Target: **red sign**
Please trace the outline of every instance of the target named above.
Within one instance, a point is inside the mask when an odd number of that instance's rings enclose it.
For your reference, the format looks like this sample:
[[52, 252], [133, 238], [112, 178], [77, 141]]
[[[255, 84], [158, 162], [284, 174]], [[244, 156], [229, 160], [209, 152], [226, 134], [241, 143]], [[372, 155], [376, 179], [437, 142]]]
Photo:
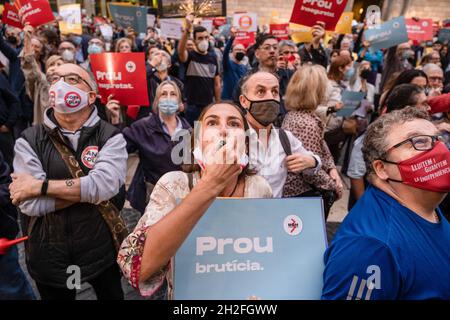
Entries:
[[432, 19], [421, 19], [417, 21], [413, 19], [405, 19], [408, 36], [409, 40], [414, 40], [419, 42], [423, 41], [432, 40], [433, 38], [433, 23]]
[[92, 70], [96, 80], [100, 94], [102, 98], [102, 103], [106, 104], [108, 96], [114, 94], [114, 99], [119, 101], [123, 105], [132, 105], [149, 106], [145, 61], [145, 57], [144, 53], [103, 53], [90, 55], [90, 59]]
[[5, 24], [18, 28], [23, 29], [23, 26], [17, 10], [16, 7], [6, 2], [4, 5], [4, 10], [2, 16], [2, 22]]
[[242, 44], [246, 48], [255, 43], [255, 32], [252, 32], [238, 31], [235, 36], [234, 45], [238, 44]]
[[289, 38], [289, 24], [270, 24], [270, 31], [273, 36], [280, 40], [288, 40]]
[[227, 19], [224, 17], [217, 17], [213, 19], [213, 25], [217, 28], [227, 23]]
[[347, 0], [296, 0], [290, 21], [293, 23], [311, 27], [315, 25], [318, 21], [325, 23], [325, 29], [328, 31], [334, 31], [337, 23], [339, 20], [346, 6]]
[[55, 20], [52, 10], [48, 1], [44, 0], [15, 0], [14, 4], [24, 25], [28, 22], [31, 26], [36, 27], [46, 24]]

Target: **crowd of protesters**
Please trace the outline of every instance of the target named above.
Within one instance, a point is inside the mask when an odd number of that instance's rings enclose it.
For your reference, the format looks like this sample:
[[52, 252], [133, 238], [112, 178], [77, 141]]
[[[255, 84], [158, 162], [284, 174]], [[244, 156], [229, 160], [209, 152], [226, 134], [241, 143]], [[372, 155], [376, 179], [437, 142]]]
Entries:
[[[367, 266], [376, 265], [383, 269], [381, 288], [371, 288], [365, 299], [450, 299], [450, 276], [446, 270], [450, 264], [450, 199], [450, 62], [449, 43], [403, 43], [385, 50], [371, 51], [369, 42], [364, 39], [365, 22], [355, 23], [351, 34], [334, 36], [325, 44], [325, 29], [321, 23], [313, 26], [311, 43], [296, 43], [291, 40], [279, 40], [269, 33], [258, 32], [254, 43], [247, 46], [235, 41], [236, 29], [224, 34], [216, 27], [210, 32], [200, 25], [194, 25], [192, 15], [188, 15], [181, 40], [165, 39], [156, 25], [140, 36], [132, 28], [122, 29], [106, 18], [102, 21], [83, 16], [83, 35], [61, 35], [56, 22], [35, 28], [26, 24], [23, 30], [2, 24], [0, 38], [0, 238], [15, 238], [20, 229], [29, 239], [25, 242], [26, 266], [42, 299], [75, 299], [76, 291], [67, 287], [67, 267], [74, 264], [81, 269], [81, 281], [91, 283], [98, 299], [124, 299], [121, 281], [122, 274], [141, 295], [155, 299], [171, 298], [173, 286], [171, 259], [216, 197], [263, 198], [322, 197], [326, 220], [335, 202], [343, 197], [346, 177], [350, 178], [349, 213], [325, 255], [323, 299], [354, 299], [350, 288], [354, 277], [365, 279]], [[100, 98], [90, 64], [90, 56], [106, 52], [145, 52], [149, 106], [126, 106], [113, 96]], [[0, 257], [0, 299], [35, 299], [34, 294], [19, 264], [16, 247]], [[418, 182], [405, 173], [405, 164], [425, 160], [428, 155], [442, 161], [445, 174], [435, 182]], [[364, 93], [364, 99], [350, 116], [341, 116], [344, 91]], [[120, 213], [126, 199], [142, 216], [134, 230], [127, 230]], [[139, 161], [129, 189], [125, 188], [128, 156], [137, 152]], [[74, 92], [81, 98], [77, 107], [66, 106], [66, 96]], [[104, 37], [100, 27], [103, 22], [113, 26], [113, 37]], [[181, 151], [182, 162], [173, 157]]]

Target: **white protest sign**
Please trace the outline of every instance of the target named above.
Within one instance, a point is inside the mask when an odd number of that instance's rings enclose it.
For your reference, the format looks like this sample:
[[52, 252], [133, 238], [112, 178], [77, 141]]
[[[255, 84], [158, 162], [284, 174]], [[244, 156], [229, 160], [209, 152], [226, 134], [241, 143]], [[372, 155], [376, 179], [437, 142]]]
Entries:
[[147, 26], [150, 27], [154, 27], [156, 19], [156, 16], [152, 14], [147, 14]]
[[161, 19], [160, 22], [160, 26], [161, 36], [167, 39], [168, 38], [177, 39], [181, 39], [182, 35], [183, 21], [178, 19]]
[[207, 28], [208, 33], [212, 33], [213, 27], [213, 20], [202, 20], [200, 23], [200, 25], [204, 27], [206, 30]]
[[239, 30], [241, 31], [250, 32], [255, 32], [257, 31], [258, 17], [256, 13], [235, 13], [233, 16], [233, 26]]

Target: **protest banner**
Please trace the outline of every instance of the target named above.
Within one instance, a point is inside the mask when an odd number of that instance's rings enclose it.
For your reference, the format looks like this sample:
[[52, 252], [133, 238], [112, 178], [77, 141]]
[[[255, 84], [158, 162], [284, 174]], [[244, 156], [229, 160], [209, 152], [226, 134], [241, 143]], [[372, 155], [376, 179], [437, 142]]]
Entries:
[[432, 19], [421, 19], [417, 21], [413, 19], [405, 19], [406, 26], [409, 39], [419, 42], [425, 41], [433, 39], [433, 23]]
[[370, 50], [373, 51], [389, 48], [394, 46], [408, 41], [408, 36], [404, 17], [402, 16], [390, 20], [380, 25], [375, 26], [371, 29], [365, 30], [365, 38], [370, 44]]
[[4, 11], [2, 17], [2, 23], [14, 27], [18, 28], [23, 29], [23, 26], [20, 19], [17, 8], [15, 6], [8, 3], [5, 3], [4, 7]]
[[143, 33], [146, 34], [147, 24], [147, 8], [143, 6], [122, 5], [116, 4], [108, 3], [108, 7], [112, 18], [117, 25], [125, 29], [130, 27], [134, 29], [137, 34]]
[[217, 17], [213, 19], [213, 25], [217, 28], [223, 25], [227, 24], [227, 20], [226, 17]]
[[325, 30], [330, 31], [334, 31], [337, 24], [346, 6], [347, 0], [296, 0], [292, 13], [290, 21], [292, 23], [298, 24], [311, 27], [315, 25], [318, 21], [325, 23]]
[[147, 14], [147, 27], [154, 27], [155, 25], [156, 20], [156, 16], [153, 14]]
[[233, 27], [237, 28], [237, 30], [245, 32], [255, 32], [257, 31], [258, 19], [258, 15], [255, 13], [235, 13], [233, 16]]
[[358, 108], [365, 97], [365, 93], [363, 92], [354, 92], [346, 90], [344, 90], [342, 94], [342, 100], [341, 100], [344, 106], [341, 110], [336, 111], [336, 116], [348, 117], [349, 116], [353, 114]]
[[353, 12], [343, 12], [339, 20], [336, 25], [335, 32], [339, 34], [351, 34], [352, 32], [352, 28]]
[[228, 38], [230, 36], [231, 26], [230, 24], [225, 24], [218, 27], [220, 37], [221, 36], [225, 36], [223, 37]]
[[199, 300], [260, 299], [264, 300], [279, 299], [320, 299], [322, 287], [323, 257], [327, 244], [322, 203], [321, 198], [293, 198], [289, 199], [217, 199], [206, 212], [177, 252], [174, 259], [174, 299]]
[[160, 28], [161, 36], [165, 38], [177, 39], [177, 40], [181, 39], [182, 35], [182, 30], [184, 26], [184, 24], [183, 20], [179, 19], [160, 19]]
[[234, 45], [235, 44], [241, 44], [246, 48], [255, 43], [255, 32], [249, 32], [241, 31], [237, 31], [235, 35]]
[[65, 5], [60, 6], [59, 10], [59, 14], [62, 19], [59, 23], [60, 30], [63, 35], [66, 35], [71, 33], [80, 35], [82, 34], [81, 13], [81, 8], [80, 4], [71, 4]]
[[286, 24], [270, 24], [270, 30], [271, 34], [275, 36], [278, 40], [285, 40], [289, 39], [289, 24], [285, 23]]
[[99, 26], [100, 31], [105, 40], [112, 40], [113, 36], [113, 28], [111, 25], [107, 24], [103, 24]]
[[212, 33], [213, 29], [213, 20], [209, 19], [203, 19], [200, 21], [200, 25], [204, 27], [206, 30], [207, 28], [208, 33]]
[[440, 29], [438, 36], [438, 40], [444, 43], [449, 43], [450, 41], [450, 28]]
[[102, 100], [102, 103], [106, 103], [109, 95], [113, 94], [115, 99], [119, 101], [123, 105], [132, 105], [149, 106], [145, 62], [145, 53], [102, 53], [90, 55], [90, 62], [93, 73], [98, 86], [98, 90]]
[[289, 27], [291, 32], [291, 36], [292, 40], [296, 43], [310, 42], [313, 40], [311, 27], [299, 25], [291, 23], [290, 23]]
[[36, 27], [46, 24], [55, 20], [55, 18], [51, 8], [49, 2], [45, 0], [15, 0], [14, 4], [17, 10], [23, 24], [29, 23], [31, 26]]

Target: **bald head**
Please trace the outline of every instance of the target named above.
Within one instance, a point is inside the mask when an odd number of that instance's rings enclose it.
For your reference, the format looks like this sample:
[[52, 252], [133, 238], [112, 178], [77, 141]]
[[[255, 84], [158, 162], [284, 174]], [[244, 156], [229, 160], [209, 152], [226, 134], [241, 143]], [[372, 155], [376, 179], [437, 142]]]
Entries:
[[275, 87], [279, 88], [279, 82], [277, 77], [273, 74], [269, 72], [262, 71], [258, 71], [258, 72], [252, 74], [247, 77], [244, 81], [242, 85], [242, 92], [246, 95], [247, 95], [249, 91], [258, 87], [266, 87], [271, 88]]

